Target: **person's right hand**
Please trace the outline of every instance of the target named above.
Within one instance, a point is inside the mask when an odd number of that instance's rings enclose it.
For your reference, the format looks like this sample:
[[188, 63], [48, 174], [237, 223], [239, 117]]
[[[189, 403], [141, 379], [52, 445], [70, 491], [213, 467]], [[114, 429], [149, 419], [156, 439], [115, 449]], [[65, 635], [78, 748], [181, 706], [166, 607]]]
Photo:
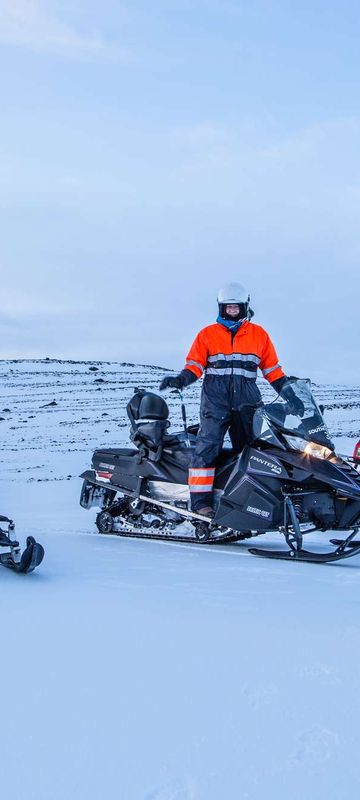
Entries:
[[159, 388], [161, 392], [168, 388], [182, 389], [184, 385], [183, 377], [179, 375], [174, 376], [167, 376], [161, 381]]

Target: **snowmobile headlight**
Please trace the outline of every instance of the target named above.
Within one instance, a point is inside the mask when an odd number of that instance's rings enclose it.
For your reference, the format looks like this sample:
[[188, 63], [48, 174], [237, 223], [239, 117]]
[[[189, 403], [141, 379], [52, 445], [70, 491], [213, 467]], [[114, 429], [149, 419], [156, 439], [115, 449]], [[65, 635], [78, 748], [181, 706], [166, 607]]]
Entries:
[[309, 442], [306, 447], [304, 452], [308, 454], [322, 459], [327, 459], [333, 456], [333, 451], [327, 447], [313, 442]]
[[308, 455], [322, 459], [328, 459], [334, 455], [332, 450], [327, 447], [315, 442], [308, 441], [299, 437], [285, 435], [285, 439], [292, 449], [297, 450], [303, 452]]

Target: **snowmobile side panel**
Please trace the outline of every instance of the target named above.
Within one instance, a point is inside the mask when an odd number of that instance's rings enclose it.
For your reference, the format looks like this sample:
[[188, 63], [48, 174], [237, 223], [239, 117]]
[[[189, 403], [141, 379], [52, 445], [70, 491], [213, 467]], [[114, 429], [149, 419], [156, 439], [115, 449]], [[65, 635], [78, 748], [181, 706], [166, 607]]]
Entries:
[[277, 528], [281, 521], [283, 514], [282, 504], [280, 500], [275, 494], [256, 483], [248, 476], [243, 476], [230, 496], [223, 494], [213, 520], [214, 524], [224, 527], [229, 527], [237, 531], [252, 531], [265, 532]]
[[279, 457], [275, 458], [274, 456], [270, 455], [265, 452], [261, 452], [251, 449], [248, 455], [247, 467], [247, 471], [251, 474], [258, 476], [281, 478], [287, 480], [290, 476], [281, 461]]
[[346, 529], [355, 526], [359, 525], [360, 521], [360, 501], [348, 499], [344, 508], [342, 515], [339, 519], [339, 527]]
[[149, 480], [147, 483], [149, 493], [152, 498], [159, 500], [163, 500], [166, 502], [182, 502], [186, 504], [189, 500], [190, 492], [187, 484], [179, 483], [173, 483], [162, 481], [153, 481]]
[[270, 455], [277, 458], [288, 471], [290, 479], [299, 482], [311, 480], [316, 481], [327, 486], [331, 485], [334, 489], [360, 500], [360, 476], [356, 469], [343, 459], [335, 455], [329, 459], [323, 459], [308, 455], [299, 451], [279, 451], [274, 448], [270, 448], [263, 451], [266, 456]]
[[243, 452], [236, 462], [227, 482], [214, 518], [215, 524], [232, 528], [239, 531], [257, 530], [264, 532], [278, 527], [283, 517], [283, 497], [281, 491], [281, 479], [288, 474], [278, 460], [263, 455], [251, 447], [245, 447]]
[[188, 461], [183, 463], [179, 462], [174, 458], [172, 452], [168, 454], [164, 453], [160, 461], [154, 461], [142, 457], [139, 451], [135, 450], [124, 450], [120, 455], [118, 450], [114, 457], [109, 451], [98, 451], [93, 454], [92, 464], [94, 469], [98, 475], [105, 474], [110, 482], [116, 485], [124, 485], [126, 488], [134, 490], [138, 481], [139, 477], [148, 478], [155, 480], [169, 481], [175, 483], [187, 483], [188, 469]]

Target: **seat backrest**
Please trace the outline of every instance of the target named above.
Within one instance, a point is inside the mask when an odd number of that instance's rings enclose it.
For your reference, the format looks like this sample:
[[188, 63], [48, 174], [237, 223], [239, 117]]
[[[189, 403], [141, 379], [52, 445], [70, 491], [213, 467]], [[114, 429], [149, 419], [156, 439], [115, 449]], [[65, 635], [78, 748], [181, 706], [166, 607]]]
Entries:
[[131, 439], [134, 443], [144, 455], [152, 460], [159, 460], [161, 456], [164, 434], [169, 425], [168, 418], [169, 414], [169, 410], [167, 405], [163, 398], [156, 394], [142, 389], [136, 389], [134, 395], [127, 405], [127, 411], [131, 425]]
[[163, 398], [156, 394], [143, 389], [135, 389], [135, 393], [127, 405], [127, 412], [131, 422], [137, 422], [143, 419], [160, 420], [167, 420], [169, 416], [169, 410], [167, 404]]

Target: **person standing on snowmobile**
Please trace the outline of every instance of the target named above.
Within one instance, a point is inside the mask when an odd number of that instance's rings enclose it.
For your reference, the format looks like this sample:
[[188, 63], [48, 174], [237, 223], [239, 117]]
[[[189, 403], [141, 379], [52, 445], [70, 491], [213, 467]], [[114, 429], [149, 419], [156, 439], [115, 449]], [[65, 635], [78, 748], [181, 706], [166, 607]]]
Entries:
[[[225, 434], [228, 429], [235, 449], [240, 450], [252, 437], [252, 421], [255, 409], [261, 400], [261, 395], [256, 383], [258, 367], [278, 393], [289, 380], [279, 364], [275, 349], [268, 334], [262, 327], [251, 322], [250, 295], [239, 283], [232, 283], [220, 289], [217, 300], [219, 312], [216, 323], [206, 327], [199, 332], [189, 351], [184, 369], [178, 375], [165, 377], [160, 384], [160, 391], [170, 387], [180, 389], [187, 387], [205, 373], [201, 396], [200, 425], [189, 471], [189, 485], [192, 510], [205, 516], [213, 516], [212, 497], [216, 460], [221, 451]], [[304, 410], [301, 402], [292, 391], [289, 404], [293, 413], [300, 413]]]

